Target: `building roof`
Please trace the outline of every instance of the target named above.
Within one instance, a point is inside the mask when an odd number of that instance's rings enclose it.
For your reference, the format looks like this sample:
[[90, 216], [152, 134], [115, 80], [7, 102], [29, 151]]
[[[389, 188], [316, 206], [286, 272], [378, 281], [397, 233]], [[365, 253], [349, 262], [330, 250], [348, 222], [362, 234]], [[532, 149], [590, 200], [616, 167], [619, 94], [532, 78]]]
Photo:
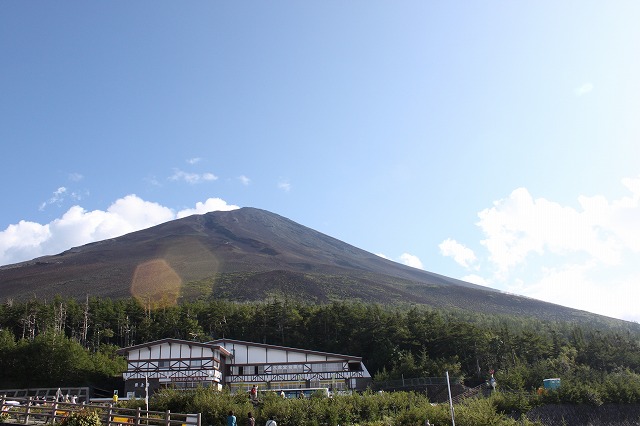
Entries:
[[363, 358], [354, 356], [348, 355], [325, 352], [309, 350], [266, 344], [223, 338], [208, 342], [210, 344], [217, 345], [221, 345], [228, 343], [257, 347], [297, 352], [314, 355], [325, 356], [337, 357], [352, 361], [361, 362]]
[[231, 354], [225, 347], [217, 345], [215, 342], [207, 342], [205, 343], [172, 338], [167, 338], [159, 340], [144, 343], [120, 349], [116, 352], [121, 355], [124, 355], [130, 351], [160, 345], [167, 343], [170, 345], [173, 344], [181, 344], [191, 346], [202, 347], [209, 348], [213, 350], [218, 350], [225, 356], [230, 356]]

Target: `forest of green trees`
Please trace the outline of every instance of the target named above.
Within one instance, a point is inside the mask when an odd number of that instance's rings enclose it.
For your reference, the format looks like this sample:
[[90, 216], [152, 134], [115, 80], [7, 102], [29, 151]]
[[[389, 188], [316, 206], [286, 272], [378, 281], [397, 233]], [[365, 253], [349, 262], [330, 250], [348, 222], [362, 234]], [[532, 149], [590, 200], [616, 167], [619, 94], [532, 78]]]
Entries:
[[545, 378], [561, 377], [562, 389], [551, 397], [558, 401], [597, 404], [607, 402], [640, 403], [640, 335], [636, 323], [603, 329], [583, 324], [549, 322], [535, 319], [481, 314], [408, 305], [388, 306], [351, 302], [311, 305], [276, 298], [258, 303], [240, 303], [225, 301], [198, 301], [157, 309], [147, 309], [135, 299], [119, 300], [92, 298], [82, 302], [58, 298], [49, 301], [8, 302], [0, 305], [0, 388], [98, 384], [118, 376], [126, 369], [126, 362], [114, 354], [118, 348], [164, 338], [175, 338], [204, 341], [225, 337], [235, 339], [360, 356], [376, 381], [406, 377], [442, 377], [445, 372], [472, 385], [486, 381], [490, 370], [494, 370], [500, 389], [507, 391], [534, 392]]

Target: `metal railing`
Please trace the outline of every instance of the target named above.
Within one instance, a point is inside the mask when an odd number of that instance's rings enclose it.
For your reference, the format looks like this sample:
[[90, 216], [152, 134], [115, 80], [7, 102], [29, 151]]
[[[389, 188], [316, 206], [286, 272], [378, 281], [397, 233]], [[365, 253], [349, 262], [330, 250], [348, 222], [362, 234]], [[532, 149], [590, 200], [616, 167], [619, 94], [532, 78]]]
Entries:
[[89, 387], [58, 387], [56, 388], [32, 388], [10, 389], [4, 389], [0, 390], [0, 395], [4, 395], [7, 399], [26, 398], [32, 396], [39, 399], [45, 399], [50, 401], [56, 398], [76, 396], [77, 401], [89, 401], [90, 390]]
[[140, 408], [134, 409], [118, 407], [111, 403], [106, 405], [92, 404], [78, 404], [63, 402], [41, 402], [33, 397], [23, 398], [9, 398], [0, 396], [0, 416], [4, 422], [27, 424], [55, 424], [74, 412], [84, 410], [97, 413], [103, 424], [109, 426], [143, 426], [201, 426], [201, 413], [190, 414], [174, 413], [168, 411], [148, 411]]

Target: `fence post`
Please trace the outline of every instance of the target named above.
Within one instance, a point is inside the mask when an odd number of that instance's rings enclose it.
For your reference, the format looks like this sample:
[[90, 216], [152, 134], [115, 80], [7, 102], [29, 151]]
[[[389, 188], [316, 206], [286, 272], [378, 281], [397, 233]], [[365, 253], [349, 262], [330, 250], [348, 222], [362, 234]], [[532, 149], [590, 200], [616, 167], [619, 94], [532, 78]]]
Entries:
[[30, 396], [27, 401], [27, 405], [25, 411], [24, 425], [25, 424], [27, 424], [29, 420], [31, 406], [32, 404], [32, 397]]
[[140, 425], [140, 421], [141, 415], [140, 417], [141, 408], [139, 407], [137, 407], [134, 424], [136, 425], [134, 426], [138, 426]]
[[53, 402], [52, 407], [51, 418], [52, 424], [55, 423], [56, 423], [56, 413], [58, 405], [58, 404], [57, 400]]
[[170, 410], [166, 410], [165, 417], [165, 426], [169, 426], [170, 424]]
[[202, 416], [201, 412], [198, 412], [197, 415], [197, 426], [201, 426], [201, 416]]
[[107, 426], [111, 426], [112, 417], [113, 409], [113, 405], [114, 404], [110, 403], [107, 415]]

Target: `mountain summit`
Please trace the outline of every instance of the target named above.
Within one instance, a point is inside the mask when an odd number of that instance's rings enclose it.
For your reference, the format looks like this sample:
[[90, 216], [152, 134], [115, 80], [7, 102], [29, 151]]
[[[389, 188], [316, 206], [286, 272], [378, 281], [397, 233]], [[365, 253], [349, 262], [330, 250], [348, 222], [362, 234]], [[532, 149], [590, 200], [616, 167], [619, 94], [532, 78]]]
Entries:
[[261, 300], [273, 296], [279, 296], [316, 303], [325, 303], [336, 300], [355, 300], [384, 303], [409, 303], [465, 309], [489, 313], [521, 314], [552, 319], [584, 319], [595, 315], [527, 298], [506, 294], [484, 287], [395, 263], [267, 211], [253, 208], [242, 208], [237, 210], [194, 215], [115, 238], [73, 248], [57, 255], [41, 257], [31, 261], [0, 267], [0, 289], [4, 299], [51, 298], [56, 295], [81, 299], [87, 295], [114, 298], [135, 297], [146, 303], [171, 303], [203, 297], [242, 301]]

